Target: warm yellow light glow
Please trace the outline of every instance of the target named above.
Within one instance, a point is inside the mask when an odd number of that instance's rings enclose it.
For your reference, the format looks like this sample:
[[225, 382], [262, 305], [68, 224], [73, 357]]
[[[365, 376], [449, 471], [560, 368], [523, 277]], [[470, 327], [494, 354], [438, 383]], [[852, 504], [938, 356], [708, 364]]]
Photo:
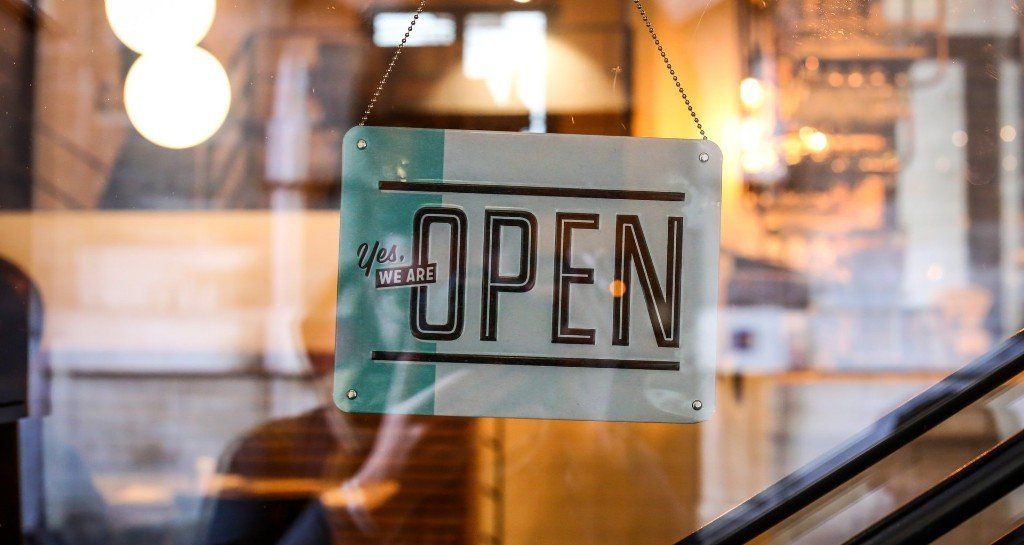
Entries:
[[751, 150], [747, 150], [743, 152], [741, 159], [741, 166], [746, 173], [753, 174], [763, 174], [771, 171], [778, 167], [779, 163], [779, 156], [769, 143], [765, 142]]
[[828, 139], [826, 135], [820, 131], [815, 133], [808, 139], [807, 143], [808, 149], [813, 153], [820, 153], [826, 150], [828, 146]]
[[124, 96], [126, 111], [133, 125], [145, 138], [161, 146], [178, 149], [194, 146], [206, 140], [218, 130], [227, 116], [231, 99], [230, 83], [222, 65], [210, 54], [197, 46], [178, 50], [142, 55], [129, 70], [125, 83]]
[[782, 143], [782, 148], [787, 164], [794, 165], [799, 164], [803, 157], [803, 146], [801, 140], [798, 138], [790, 136], [784, 139]]
[[743, 106], [749, 110], [755, 110], [761, 107], [765, 101], [765, 91], [761, 82], [754, 78], [745, 78], [740, 85], [740, 98]]
[[742, 150], [752, 150], [759, 146], [762, 141], [767, 138], [767, 131], [765, 123], [761, 120], [757, 118], [747, 118], [742, 120], [739, 129], [739, 142]]
[[813, 128], [804, 126], [799, 131], [799, 136], [802, 143], [809, 152], [817, 154], [825, 151], [828, 147], [828, 138], [824, 133]]
[[171, 48], [181, 48], [196, 45], [207, 33], [213, 21], [216, 8], [216, 0], [105, 0], [107, 18], [114, 33], [127, 46], [138, 53], [152, 53]]
[[738, 142], [741, 150], [740, 159], [740, 165], [745, 173], [756, 176], [760, 181], [765, 181], [767, 176], [774, 176], [780, 165], [780, 157], [774, 146], [774, 142], [769, 125], [765, 120], [755, 117], [742, 119], [738, 128]]

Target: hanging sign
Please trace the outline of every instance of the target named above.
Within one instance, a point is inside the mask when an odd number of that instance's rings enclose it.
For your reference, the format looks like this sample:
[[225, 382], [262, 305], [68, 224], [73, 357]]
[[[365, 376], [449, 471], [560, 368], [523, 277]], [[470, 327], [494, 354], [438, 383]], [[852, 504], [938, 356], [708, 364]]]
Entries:
[[708, 418], [714, 404], [722, 159], [718, 149], [711, 141], [368, 127], [350, 129], [344, 140], [334, 401], [343, 411], [358, 412], [631, 421], [694, 422]]

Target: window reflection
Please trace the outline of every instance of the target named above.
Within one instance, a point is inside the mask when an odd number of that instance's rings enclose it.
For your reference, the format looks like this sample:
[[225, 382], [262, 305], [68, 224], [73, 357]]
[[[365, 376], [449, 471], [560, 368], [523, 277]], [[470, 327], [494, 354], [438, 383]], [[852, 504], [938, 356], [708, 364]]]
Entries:
[[[156, 543], [287, 542], [289, 532], [326, 542], [672, 542], [824, 451], [1022, 325], [1020, 14], [1011, 1], [779, 0], [761, 2], [648, 0], [647, 9], [701, 119], [726, 154], [721, 288], [719, 411], [707, 425], [691, 426], [344, 416], [328, 407], [334, 344], [341, 136], [358, 121], [418, 3], [334, 0], [206, 2], [0, 2], [0, 104], [0, 257], [23, 270], [41, 291], [45, 328], [32, 364], [34, 407], [40, 471], [30, 475], [43, 492], [29, 526], [41, 543]], [[688, 113], [629, 2], [600, 0], [452, 1], [429, 3], [380, 97], [372, 125], [693, 138]], [[833, 520], [841, 534], [913, 495], [996, 439], [1020, 428], [1017, 398], [978, 407], [917, 451], [907, 455], [918, 471], [869, 483], [872, 498]], [[168, 43], [210, 58], [218, 68], [172, 86], [155, 77], [129, 93], [131, 70]]]
[[[405, 47], [449, 46], [456, 40], [456, 23], [452, 14], [424, 12], [419, 15], [415, 31], [406, 39]], [[373, 16], [373, 43], [379, 47], [396, 47], [400, 45], [409, 24], [416, 12], [381, 12]]]

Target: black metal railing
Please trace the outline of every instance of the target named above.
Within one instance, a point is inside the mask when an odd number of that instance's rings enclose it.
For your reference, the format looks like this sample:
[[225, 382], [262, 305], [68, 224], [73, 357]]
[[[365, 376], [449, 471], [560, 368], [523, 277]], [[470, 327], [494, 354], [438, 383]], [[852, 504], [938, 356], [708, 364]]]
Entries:
[[849, 540], [843, 545], [917, 545], [931, 542], [945, 534], [1024, 484], [1024, 432], [1019, 432], [1012, 437], [1002, 442], [912, 500], [875, 523]]
[[992, 545], [1024, 545], [1024, 522], [1022, 522], [1013, 529], [992, 543]]
[[812, 504], [890, 455], [1006, 383], [1024, 370], [1024, 330], [1016, 334], [989, 352], [949, 376], [880, 419], [842, 445], [787, 476], [682, 540], [676, 545], [729, 545], [746, 543]]

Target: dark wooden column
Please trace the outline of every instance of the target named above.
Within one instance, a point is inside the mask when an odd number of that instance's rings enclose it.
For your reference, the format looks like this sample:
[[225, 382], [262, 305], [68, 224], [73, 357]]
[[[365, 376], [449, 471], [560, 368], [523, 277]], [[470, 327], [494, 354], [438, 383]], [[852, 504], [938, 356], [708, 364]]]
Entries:
[[36, 15], [33, 6], [35, 2], [23, 2], [11, 0], [0, 0], [0, 68], [0, 121], [0, 197], [0, 210], [30, 209], [33, 203], [32, 170], [33, 142], [32, 128], [35, 60]]

